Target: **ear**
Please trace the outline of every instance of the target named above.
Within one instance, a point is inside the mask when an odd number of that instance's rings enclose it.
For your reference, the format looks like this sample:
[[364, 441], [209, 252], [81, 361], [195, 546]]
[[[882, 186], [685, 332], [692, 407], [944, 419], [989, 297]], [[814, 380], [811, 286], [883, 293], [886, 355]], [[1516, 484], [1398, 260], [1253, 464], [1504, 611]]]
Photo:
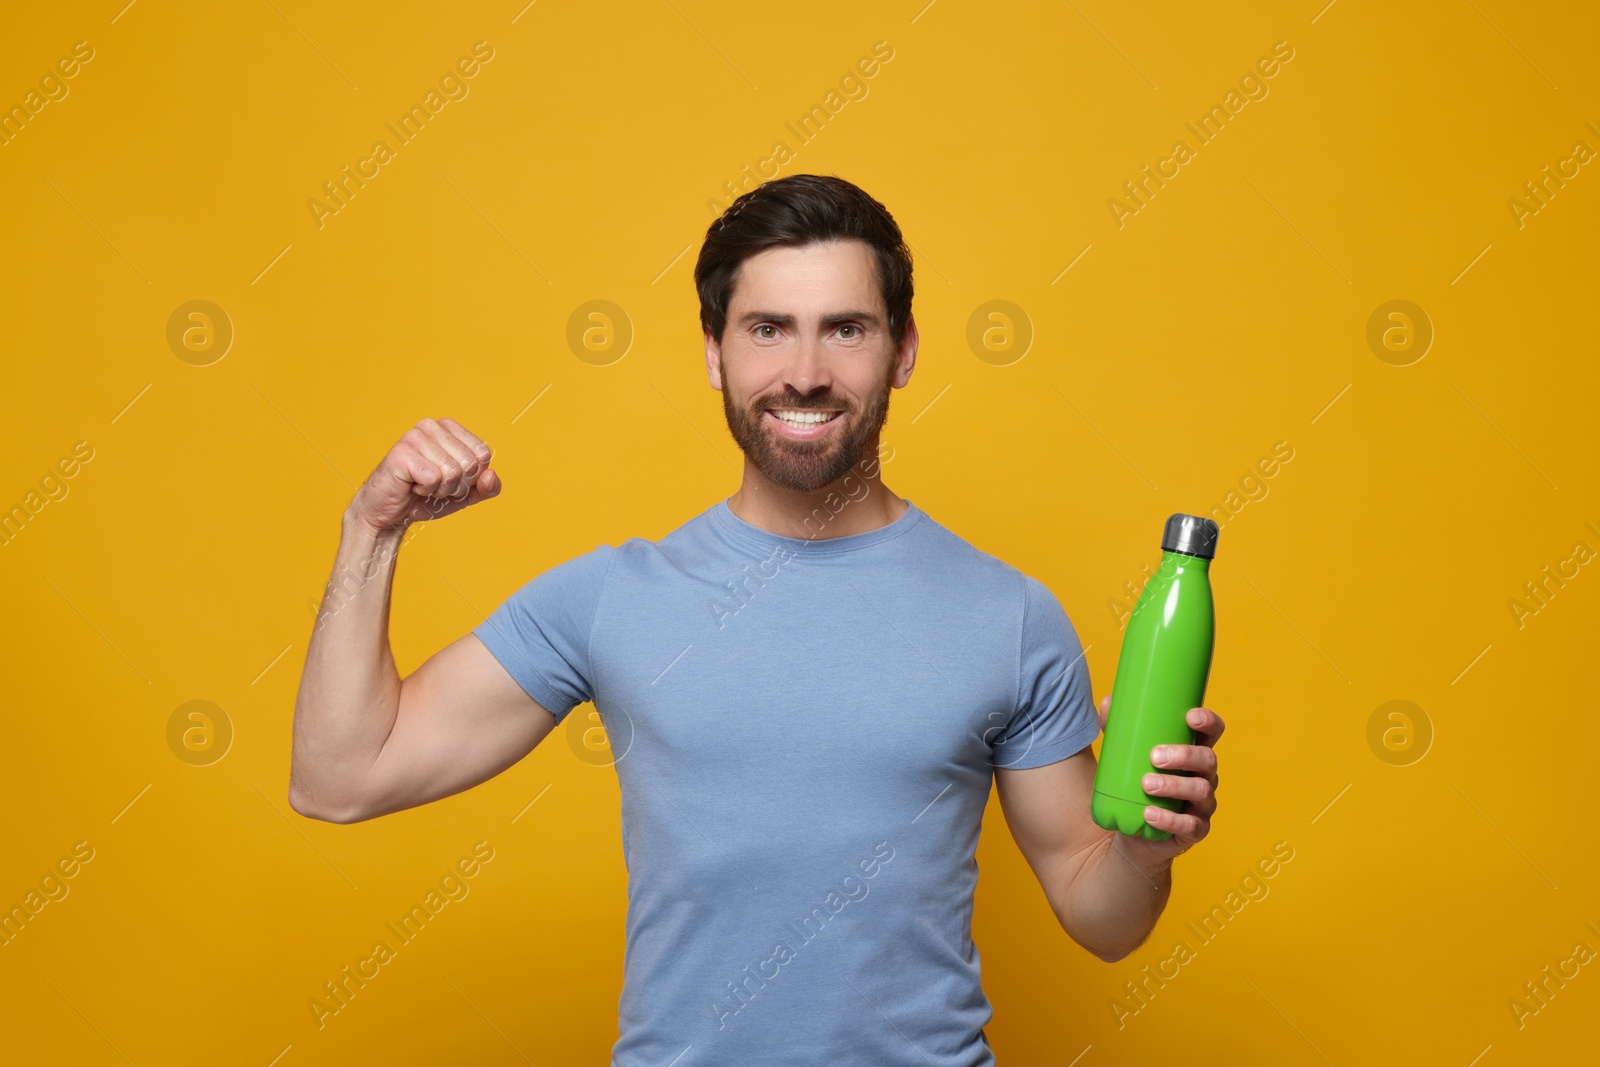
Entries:
[[919, 335], [914, 317], [908, 320], [905, 336], [895, 352], [896, 365], [891, 383], [894, 388], [903, 388], [908, 382], [914, 368], [919, 342]]
[[723, 390], [723, 385], [720, 364], [720, 344], [709, 331], [705, 331], [704, 338], [707, 374], [711, 387], [719, 391]]

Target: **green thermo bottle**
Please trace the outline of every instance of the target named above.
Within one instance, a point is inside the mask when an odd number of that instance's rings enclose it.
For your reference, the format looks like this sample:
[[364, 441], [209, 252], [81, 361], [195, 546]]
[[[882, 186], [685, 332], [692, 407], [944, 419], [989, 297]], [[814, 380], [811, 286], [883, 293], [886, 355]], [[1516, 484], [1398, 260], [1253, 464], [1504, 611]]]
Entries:
[[1154, 772], [1191, 776], [1193, 772], [1156, 769], [1150, 758], [1153, 747], [1163, 744], [1195, 744], [1198, 738], [1185, 719], [1189, 709], [1202, 706], [1213, 649], [1214, 611], [1208, 572], [1220, 528], [1212, 519], [1180, 513], [1168, 518], [1161, 545], [1163, 554], [1158, 571], [1145, 584], [1128, 621], [1122, 645], [1095, 780], [1091, 809], [1094, 821], [1103, 828], [1158, 841], [1172, 836], [1145, 823], [1144, 808], [1153, 805], [1176, 811], [1184, 807], [1184, 800], [1147, 794], [1141, 786], [1145, 775]]

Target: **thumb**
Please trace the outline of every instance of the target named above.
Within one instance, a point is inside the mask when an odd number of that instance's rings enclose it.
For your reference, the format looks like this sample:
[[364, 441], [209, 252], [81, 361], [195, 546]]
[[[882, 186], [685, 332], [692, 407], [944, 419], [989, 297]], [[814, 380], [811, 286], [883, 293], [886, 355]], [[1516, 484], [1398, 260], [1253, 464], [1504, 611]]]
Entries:
[[1107, 722], [1111, 700], [1111, 694], [1106, 694], [1099, 703], [1099, 715], [1103, 731]]
[[503, 485], [496, 471], [491, 468], [485, 468], [480, 474], [473, 487], [471, 495], [472, 502], [488, 499], [498, 495], [502, 491]]
[[442, 518], [499, 495], [503, 486], [496, 472], [491, 469], [486, 469], [481, 472], [466, 494], [453, 498], [444, 498], [440, 501], [445, 505], [433, 518]]

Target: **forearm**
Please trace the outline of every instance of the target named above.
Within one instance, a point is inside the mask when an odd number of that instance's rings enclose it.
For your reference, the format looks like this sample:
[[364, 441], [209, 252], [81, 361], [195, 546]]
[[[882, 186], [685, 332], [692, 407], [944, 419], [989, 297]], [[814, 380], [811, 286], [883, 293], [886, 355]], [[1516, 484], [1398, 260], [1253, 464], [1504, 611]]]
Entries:
[[1171, 889], [1171, 859], [1144, 869], [1125, 851], [1126, 835], [1109, 831], [1104, 841], [1095, 847], [1067, 888], [1063, 906], [1056, 911], [1064, 927], [1073, 938], [1108, 963], [1123, 958], [1145, 941], [1165, 908]]
[[405, 537], [402, 527], [380, 532], [346, 512], [341, 522], [341, 535], [335, 562], [308, 649], [295, 707], [289, 801], [299, 812], [337, 821], [353, 816], [362, 780], [377, 758], [394, 725], [399, 707], [401, 681], [394, 661], [388, 635], [389, 606], [397, 552]]

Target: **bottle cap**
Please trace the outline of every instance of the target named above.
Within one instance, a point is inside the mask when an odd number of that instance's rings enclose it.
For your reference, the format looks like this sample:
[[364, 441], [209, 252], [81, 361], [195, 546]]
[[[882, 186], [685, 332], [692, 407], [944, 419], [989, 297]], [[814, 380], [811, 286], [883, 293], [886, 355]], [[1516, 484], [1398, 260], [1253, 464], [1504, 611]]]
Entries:
[[1214, 558], [1219, 528], [1215, 521], [1208, 518], [1176, 512], [1166, 522], [1161, 546], [1164, 551], [1174, 551], [1204, 559]]

